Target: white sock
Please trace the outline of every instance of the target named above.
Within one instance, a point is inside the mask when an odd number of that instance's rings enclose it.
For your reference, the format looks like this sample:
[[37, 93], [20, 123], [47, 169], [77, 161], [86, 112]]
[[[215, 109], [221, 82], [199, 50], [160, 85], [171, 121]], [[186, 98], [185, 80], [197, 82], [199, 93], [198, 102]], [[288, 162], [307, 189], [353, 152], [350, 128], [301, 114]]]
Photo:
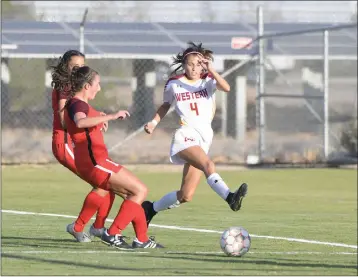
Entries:
[[230, 192], [230, 190], [226, 184], [218, 173], [213, 173], [207, 178], [207, 182], [210, 186], [219, 196], [225, 200], [227, 200], [226, 199]]
[[174, 191], [169, 193], [164, 196], [159, 200], [154, 202], [153, 205], [154, 210], [157, 212], [168, 209], [174, 208], [179, 206], [180, 204], [180, 203], [177, 198], [177, 191]]

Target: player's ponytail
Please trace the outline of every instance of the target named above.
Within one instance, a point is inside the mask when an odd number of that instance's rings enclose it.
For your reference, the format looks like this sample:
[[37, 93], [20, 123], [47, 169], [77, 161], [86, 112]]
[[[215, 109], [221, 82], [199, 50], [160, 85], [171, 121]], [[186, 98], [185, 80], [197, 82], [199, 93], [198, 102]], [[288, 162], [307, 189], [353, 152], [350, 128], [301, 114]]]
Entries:
[[66, 92], [68, 89], [69, 84], [70, 80], [70, 75], [69, 64], [73, 56], [79, 56], [85, 58], [85, 55], [79, 51], [75, 50], [68, 50], [68, 51], [64, 53], [64, 55], [59, 58], [56, 66], [51, 66], [52, 70], [52, 75], [51, 73], [52, 79], [51, 86], [59, 92], [62, 93]]

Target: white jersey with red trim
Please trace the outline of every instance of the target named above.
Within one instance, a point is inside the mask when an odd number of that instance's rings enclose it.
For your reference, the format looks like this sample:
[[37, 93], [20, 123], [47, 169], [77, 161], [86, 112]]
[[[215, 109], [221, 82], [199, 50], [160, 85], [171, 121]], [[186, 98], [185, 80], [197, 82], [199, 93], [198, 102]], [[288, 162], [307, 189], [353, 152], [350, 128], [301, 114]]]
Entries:
[[215, 102], [216, 80], [209, 74], [203, 75], [201, 79], [194, 81], [188, 80], [184, 74], [169, 79], [165, 87], [163, 101], [172, 104], [174, 101], [175, 109], [181, 120], [181, 125], [187, 125], [199, 130], [211, 128], [211, 123], [215, 114], [216, 106]]

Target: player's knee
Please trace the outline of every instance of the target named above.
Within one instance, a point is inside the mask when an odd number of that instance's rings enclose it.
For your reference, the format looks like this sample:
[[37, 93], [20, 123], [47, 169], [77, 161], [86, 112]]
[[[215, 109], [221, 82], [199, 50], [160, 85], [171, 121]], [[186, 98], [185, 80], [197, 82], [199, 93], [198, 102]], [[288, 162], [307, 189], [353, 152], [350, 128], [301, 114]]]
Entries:
[[138, 185], [136, 193], [136, 195], [140, 197], [142, 200], [143, 201], [145, 200], [148, 194], [148, 188], [143, 184], [139, 184], [141, 185]]

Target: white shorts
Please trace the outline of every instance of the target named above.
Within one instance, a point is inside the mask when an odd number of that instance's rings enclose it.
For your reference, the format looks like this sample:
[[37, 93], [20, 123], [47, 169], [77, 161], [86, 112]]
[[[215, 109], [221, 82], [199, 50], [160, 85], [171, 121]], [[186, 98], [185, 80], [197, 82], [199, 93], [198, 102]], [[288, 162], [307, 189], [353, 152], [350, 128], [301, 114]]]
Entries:
[[206, 132], [205, 137], [192, 127], [188, 126], [182, 126], [176, 130], [173, 136], [170, 151], [170, 162], [177, 164], [184, 164], [187, 162], [179, 157], [178, 153], [181, 151], [193, 146], [199, 146], [203, 149], [206, 154], [208, 154], [211, 145], [212, 143], [213, 133], [211, 129], [210, 132]]

